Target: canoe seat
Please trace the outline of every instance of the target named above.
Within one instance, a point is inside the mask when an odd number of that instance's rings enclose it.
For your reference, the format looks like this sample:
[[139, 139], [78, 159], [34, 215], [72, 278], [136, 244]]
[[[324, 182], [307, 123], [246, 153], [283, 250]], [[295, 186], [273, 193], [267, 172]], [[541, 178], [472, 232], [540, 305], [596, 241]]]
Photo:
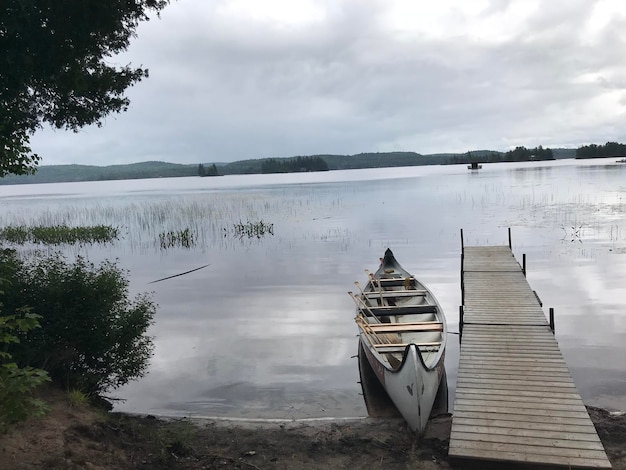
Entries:
[[373, 332], [378, 333], [409, 332], [439, 332], [443, 331], [443, 322], [408, 322], [406, 323], [370, 323], [369, 326]]
[[397, 277], [399, 278], [384, 278], [376, 279], [373, 284], [371, 280], [368, 282], [377, 290], [379, 282], [382, 287], [399, 286], [405, 286], [406, 283], [409, 283], [409, 285], [414, 286], [416, 281], [413, 277], [407, 278]]
[[406, 290], [394, 290], [379, 292], [381, 291], [375, 291], [365, 292], [364, 296], [369, 299], [385, 298], [402, 297], [412, 297], [423, 296], [427, 294], [427, 290]]
[[[409, 343], [399, 343], [397, 344], [377, 344], [373, 347], [380, 353], [401, 353], [405, 350]], [[415, 344], [420, 350], [428, 348], [429, 349], [435, 349], [441, 346], [441, 342], [425, 342], [421, 343], [410, 343], [411, 344]]]
[[397, 306], [392, 306], [370, 307], [369, 311], [378, 317], [380, 316], [401, 315], [410, 314], [437, 313], [437, 305], [428, 304], [426, 305], [419, 305]]

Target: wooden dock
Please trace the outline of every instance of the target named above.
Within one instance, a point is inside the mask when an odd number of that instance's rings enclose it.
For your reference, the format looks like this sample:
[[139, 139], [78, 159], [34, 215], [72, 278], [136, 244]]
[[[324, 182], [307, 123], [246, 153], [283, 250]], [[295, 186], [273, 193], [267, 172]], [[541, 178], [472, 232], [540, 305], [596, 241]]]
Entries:
[[527, 282], [524, 271], [508, 246], [463, 247], [461, 280], [463, 297], [460, 359], [449, 449], [449, 456], [454, 459], [482, 461], [576, 468], [612, 468], [571, 376], [538, 298]]

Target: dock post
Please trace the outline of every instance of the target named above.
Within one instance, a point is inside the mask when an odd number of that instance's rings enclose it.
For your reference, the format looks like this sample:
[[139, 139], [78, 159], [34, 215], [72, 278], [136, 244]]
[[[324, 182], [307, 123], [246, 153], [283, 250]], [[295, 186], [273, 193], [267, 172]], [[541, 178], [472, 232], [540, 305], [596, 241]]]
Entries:
[[463, 327], [464, 319], [464, 310], [462, 305], [460, 306], [459, 307], [459, 342], [463, 341], [462, 340]]
[[460, 272], [461, 294], [461, 298], [462, 302], [460, 303], [464, 304], [464, 247], [463, 234], [463, 230], [461, 227], [460, 231], [461, 239], [461, 267]]
[[549, 310], [549, 322], [550, 328], [554, 334], [555, 329], [554, 316], [554, 308], [550, 307]]
[[464, 241], [463, 230], [461, 227], [460, 231], [461, 241], [461, 245], [462, 253], [463, 255], [464, 247]]
[[512, 251], [512, 242], [511, 229], [509, 226], [508, 231], [508, 241], [509, 247]]
[[462, 259], [461, 264], [460, 280], [461, 288], [461, 304], [465, 304], [465, 297], [464, 278], [463, 259], [463, 253], [461, 256]]
[[526, 276], [526, 255], [525, 252], [522, 256], [522, 270], [525, 278]]

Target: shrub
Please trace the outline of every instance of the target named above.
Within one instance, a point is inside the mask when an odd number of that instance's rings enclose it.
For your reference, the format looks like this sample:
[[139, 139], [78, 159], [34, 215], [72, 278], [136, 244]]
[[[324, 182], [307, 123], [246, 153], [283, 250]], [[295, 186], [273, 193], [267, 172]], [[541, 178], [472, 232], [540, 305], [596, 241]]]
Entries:
[[43, 370], [26, 367], [21, 368], [15, 363], [9, 350], [10, 345], [19, 343], [18, 334], [25, 335], [28, 331], [39, 327], [38, 320], [39, 316], [31, 313], [26, 309], [20, 309], [16, 314], [0, 316], [0, 432], [4, 432], [10, 424], [24, 419], [32, 415], [43, 415], [47, 409], [46, 405], [40, 400], [32, 396], [31, 392], [40, 385], [49, 380], [48, 374]]
[[72, 389], [67, 392], [67, 400], [70, 408], [80, 407], [89, 404], [89, 396], [80, 391], [76, 389]]
[[138, 295], [134, 300], [129, 299], [127, 274], [113, 262], [105, 261], [97, 267], [80, 256], [71, 264], [59, 253], [25, 263], [18, 260], [14, 252], [6, 250], [1, 253], [0, 271], [14, 269], [14, 287], [4, 300], [7, 305], [27, 305], [41, 315], [41, 327], [25, 338], [15, 347], [14, 356], [18, 364], [40, 367], [48, 371], [53, 382], [67, 389], [77, 389], [87, 394], [97, 395], [109, 389], [118, 387], [144, 374], [153, 349], [152, 338], [146, 335], [157, 308], [147, 294]]

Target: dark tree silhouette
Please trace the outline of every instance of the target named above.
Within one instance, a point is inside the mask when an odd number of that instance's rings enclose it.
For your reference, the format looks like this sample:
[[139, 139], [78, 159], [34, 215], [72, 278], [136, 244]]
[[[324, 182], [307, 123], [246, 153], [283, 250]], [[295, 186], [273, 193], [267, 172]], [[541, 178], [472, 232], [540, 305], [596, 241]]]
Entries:
[[148, 75], [148, 69], [112, 65], [109, 58], [127, 49], [139, 23], [148, 20], [149, 11], [159, 12], [168, 4], [168, 0], [108, 0], [86, 1], [64, 0], [1, 0], [0, 10], [0, 177], [9, 174], [25, 174], [34, 172], [40, 159], [30, 149], [30, 136], [45, 123], [75, 131], [86, 125], [93, 124], [101, 125], [102, 118], [110, 113], [126, 111], [130, 101], [124, 94], [125, 90]]

